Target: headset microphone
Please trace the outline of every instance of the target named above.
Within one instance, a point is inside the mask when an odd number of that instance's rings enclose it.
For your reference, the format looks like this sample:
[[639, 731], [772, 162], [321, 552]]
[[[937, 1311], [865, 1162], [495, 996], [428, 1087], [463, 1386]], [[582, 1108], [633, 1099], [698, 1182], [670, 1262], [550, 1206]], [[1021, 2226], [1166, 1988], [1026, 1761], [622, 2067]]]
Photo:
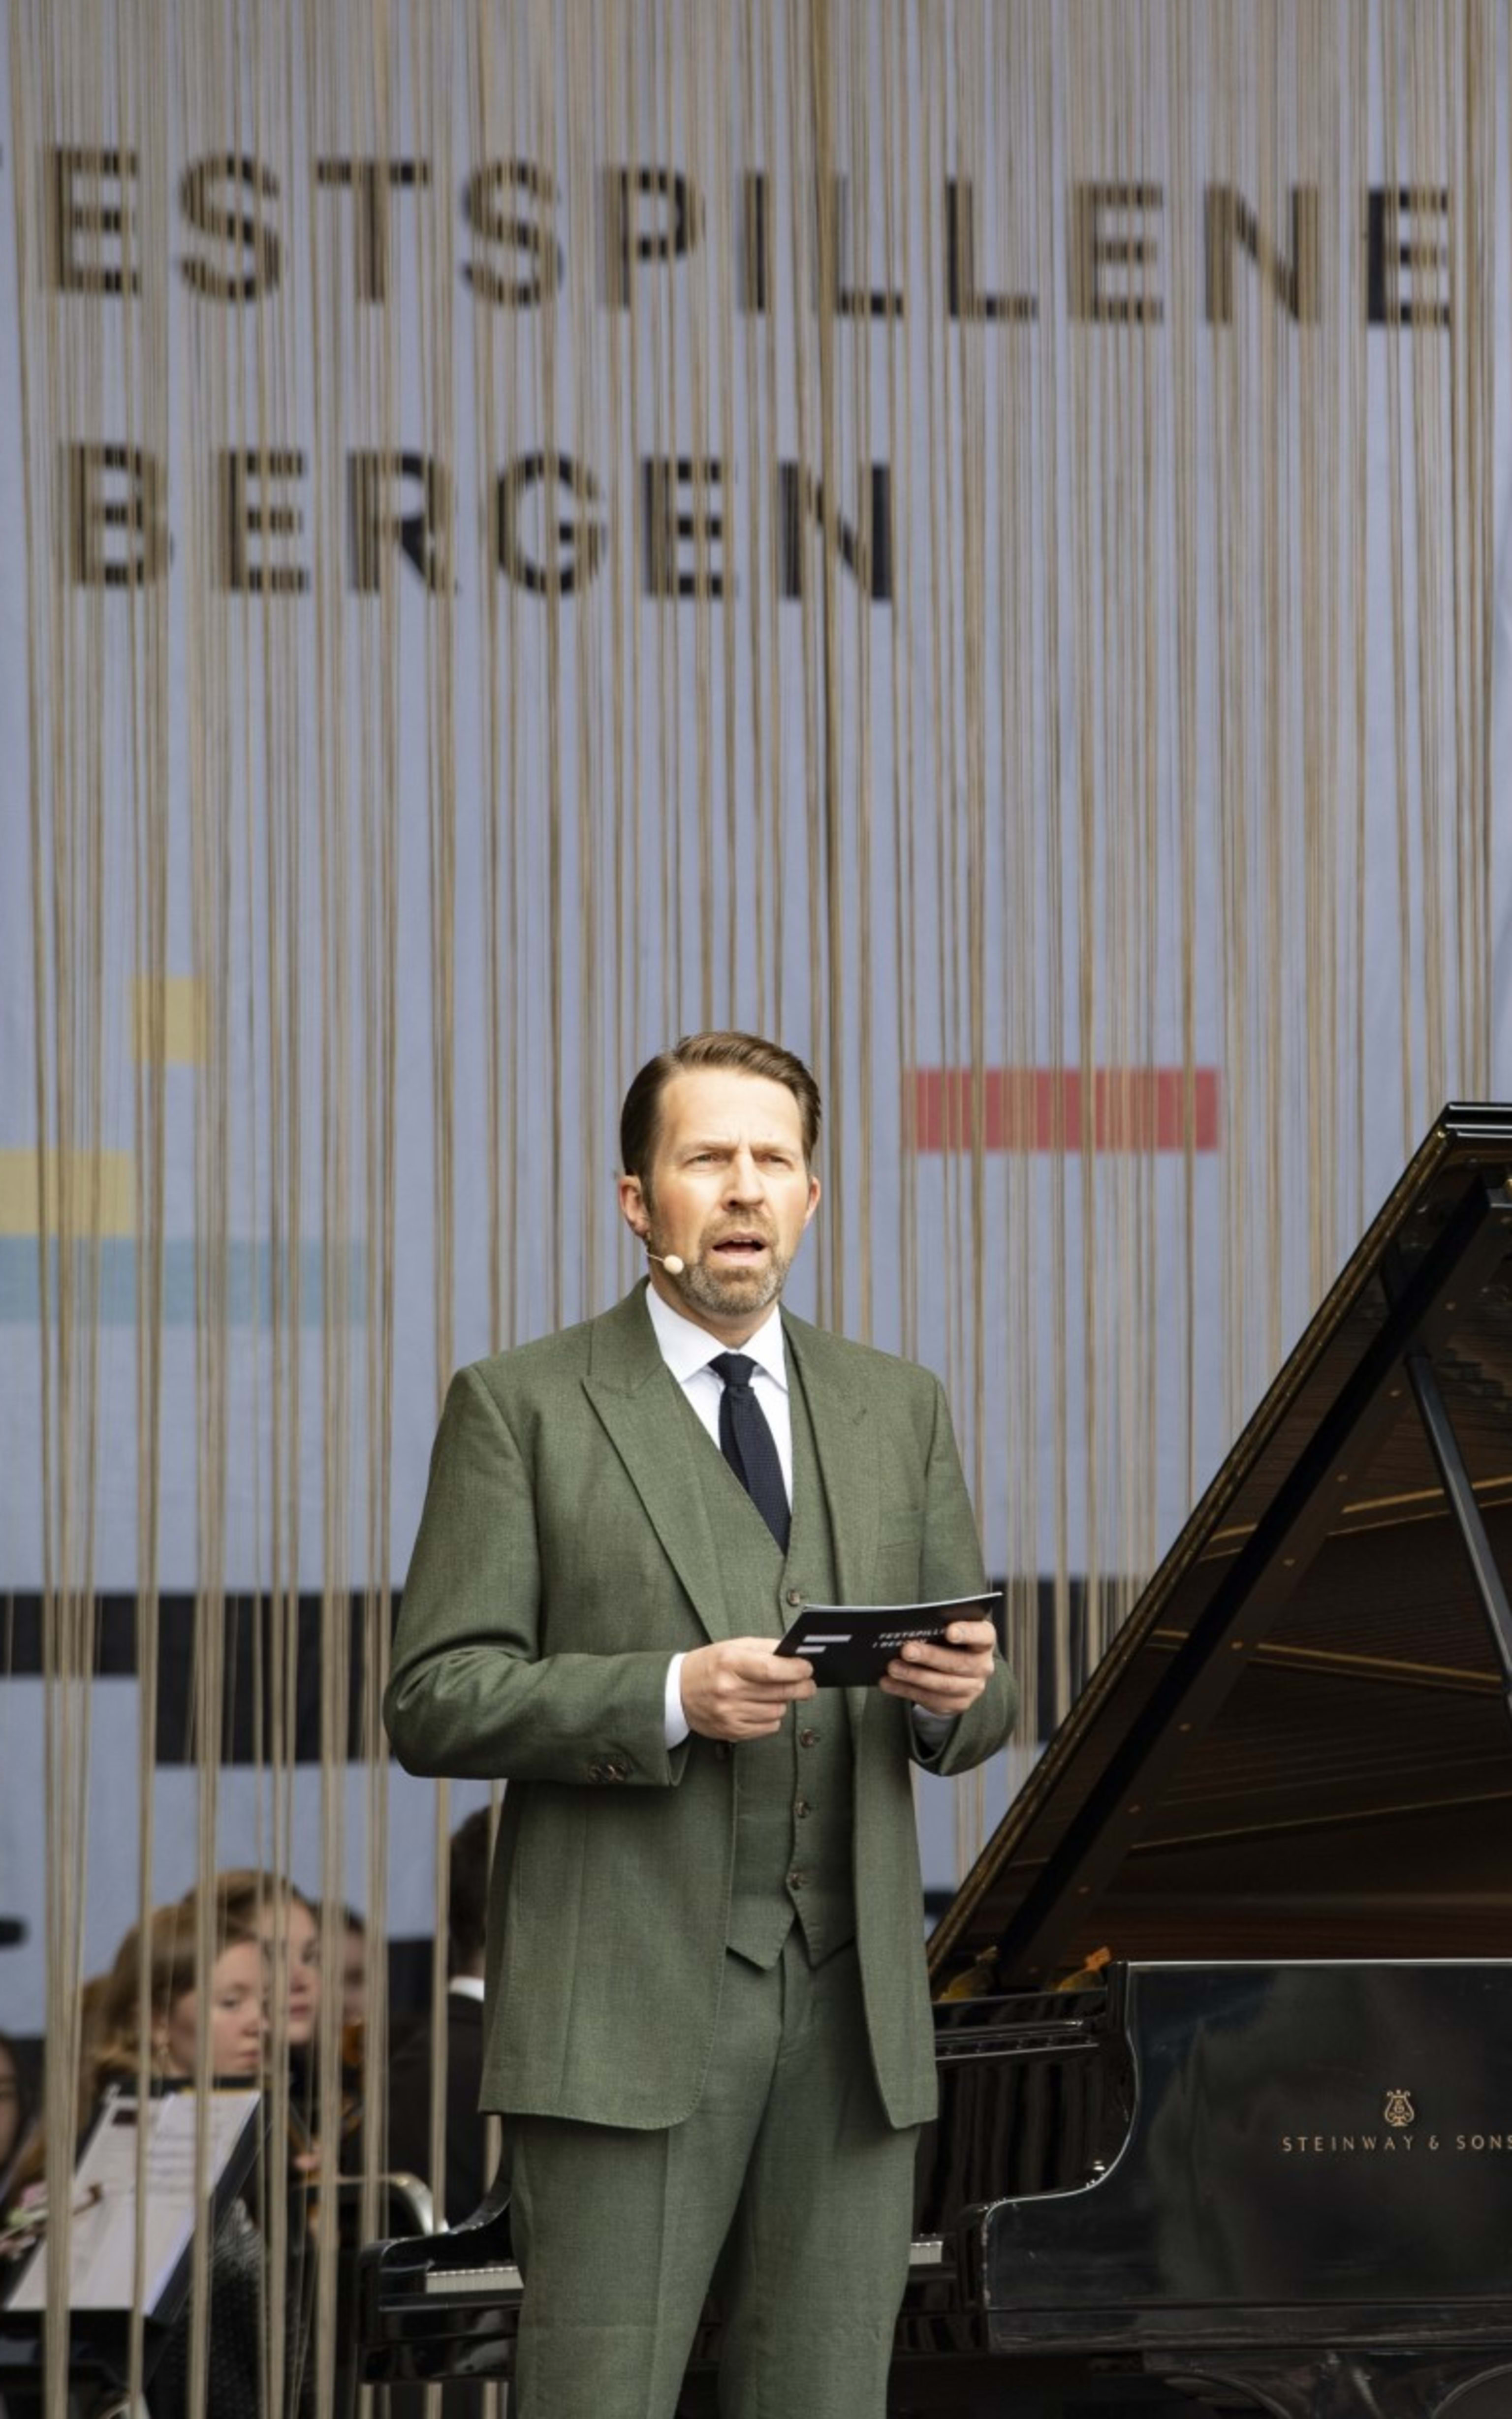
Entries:
[[651, 1251], [648, 1244], [647, 1249], [647, 1256], [662, 1265], [670, 1276], [675, 1278], [684, 1272], [687, 1265], [684, 1259], [676, 1254], [662, 1256]]

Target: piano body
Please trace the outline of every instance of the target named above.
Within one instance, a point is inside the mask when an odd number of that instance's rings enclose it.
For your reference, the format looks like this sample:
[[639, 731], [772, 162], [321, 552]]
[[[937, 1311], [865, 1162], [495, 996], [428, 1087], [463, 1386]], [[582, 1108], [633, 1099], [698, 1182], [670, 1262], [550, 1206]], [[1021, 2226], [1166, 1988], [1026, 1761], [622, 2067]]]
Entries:
[[[1295, 2419], [1512, 2419], [1512, 1612], [1502, 1573], [1512, 1567], [1512, 1105], [1446, 1108], [1380, 1213], [932, 1937], [941, 2113], [921, 2141], [912, 2273], [899, 2326], [888, 2407], [902, 2415], [1261, 2411]], [[461, 2229], [364, 2253], [361, 2323], [369, 2377], [506, 2376], [519, 2293], [497, 2211]], [[681, 2408], [711, 2412], [719, 2312], [709, 2305]]]

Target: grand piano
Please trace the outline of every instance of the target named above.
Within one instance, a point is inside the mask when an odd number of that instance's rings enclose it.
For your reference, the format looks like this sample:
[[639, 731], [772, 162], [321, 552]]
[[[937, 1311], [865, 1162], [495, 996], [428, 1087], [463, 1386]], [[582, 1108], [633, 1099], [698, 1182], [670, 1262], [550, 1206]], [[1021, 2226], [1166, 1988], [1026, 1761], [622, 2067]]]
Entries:
[[[1512, 2419], [1512, 1612], [1503, 1574], [1512, 1564], [1512, 1105], [1444, 1109], [932, 1936], [941, 2114], [921, 2140], [911, 2279], [899, 2323], [888, 2409], [900, 2414], [1268, 2413], [1296, 2419]], [[506, 2377], [519, 2295], [501, 2204], [460, 2228], [363, 2252], [360, 2323], [369, 2378]], [[708, 2305], [679, 2410], [710, 2413], [720, 2319]]]

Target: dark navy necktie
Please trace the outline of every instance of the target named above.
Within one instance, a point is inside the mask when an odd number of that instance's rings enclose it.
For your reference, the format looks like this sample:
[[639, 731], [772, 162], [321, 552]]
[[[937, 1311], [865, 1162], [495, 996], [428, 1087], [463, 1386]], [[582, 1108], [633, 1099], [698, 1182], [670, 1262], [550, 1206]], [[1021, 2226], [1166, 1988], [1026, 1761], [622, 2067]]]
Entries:
[[724, 1388], [719, 1408], [719, 1443], [725, 1458], [762, 1515], [781, 1550], [787, 1552], [790, 1531], [790, 1509], [775, 1439], [750, 1384], [757, 1364], [751, 1357], [728, 1351], [714, 1357], [708, 1364], [722, 1379]]

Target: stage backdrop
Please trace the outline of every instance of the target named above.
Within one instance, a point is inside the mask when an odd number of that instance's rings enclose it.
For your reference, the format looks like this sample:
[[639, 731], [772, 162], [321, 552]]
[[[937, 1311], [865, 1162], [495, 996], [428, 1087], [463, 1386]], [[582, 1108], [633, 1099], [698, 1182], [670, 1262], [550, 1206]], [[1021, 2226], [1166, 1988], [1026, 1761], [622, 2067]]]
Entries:
[[1218, 0], [0, 0], [0, 1908], [32, 1928], [0, 1961], [0, 2023], [69, 2042], [69, 1995], [137, 1911], [220, 1861], [274, 1860], [326, 1900], [353, 1899], [401, 1936], [433, 1926], [436, 1840], [471, 1799], [390, 1780], [375, 1709], [441, 1390], [456, 1364], [600, 1309], [639, 1272], [614, 1211], [615, 1106], [635, 1066], [682, 1030], [730, 1023], [775, 1033], [811, 1060], [826, 1094], [823, 1213], [792, 1292], [798, 1309], [939, 1369], [1027, 1686], [1023, 1739], [995, 1772], [922, 1806], [930, 1881], [943, 1888], [1073, 1690], [1438, 1104], [1507, 1086], [1507, 684], [1499, 547], [1509, 460], [1508, 9], [1504, 0], [1315, 7]]

